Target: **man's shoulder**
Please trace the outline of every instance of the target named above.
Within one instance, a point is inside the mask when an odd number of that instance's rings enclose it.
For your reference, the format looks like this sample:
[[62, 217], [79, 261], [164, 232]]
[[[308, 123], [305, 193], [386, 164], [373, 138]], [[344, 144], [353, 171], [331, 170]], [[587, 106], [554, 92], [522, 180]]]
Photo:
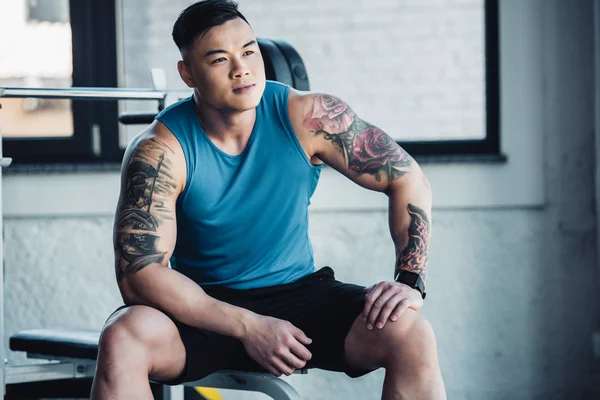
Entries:
[[163, 167], [170, 171], [170, 176], [177, 181], [182, 179], [185, 183], [185, 160], [181, 146], [173, 134], [164, 124], [156, 119], [151, 125], [133, 138], [130, 142], [124, 155], [122, 167], [122, 173], [125, 173], [133, 160], [153, 160], [158, 163]]
[[134, 137], [130, 142], [127, 148], [128, 152], [139, 151], [143, 151], [153, 147], [148, 145], [150, 143], [157, 142], [161, 143], [172, 151], [173, 154], [177, 154], [181, 149], [175, 136], [167, 126], [159, 120], [155, 120], [149, 126]]
[[288, 113], [292, 124], [297, 133], [305, 133], [304, 121], [307, 109], [309, 109], [313, 102], [313, 94], [310, 92], [304, 92], [291, 88], [288, 97]]

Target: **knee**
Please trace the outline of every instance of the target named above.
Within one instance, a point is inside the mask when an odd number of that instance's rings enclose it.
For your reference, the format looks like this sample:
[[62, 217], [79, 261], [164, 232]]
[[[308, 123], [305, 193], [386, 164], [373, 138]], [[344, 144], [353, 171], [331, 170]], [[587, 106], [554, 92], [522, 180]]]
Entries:
[[149, 348], [148, 343], [150, 339], [148, 336], [150, 332], [143, 333], [143, 321], [137, 315], [137, 310], [128, 309], [110, 320], [104, 327], [100, 335], [98, 361], [106, 365], [117, 368], [121, 366], [134, 364], [138, 366], [146, 363], [149, 358]]
[[118, 319], [104, 326], [101, 333], [99, 341], [99, 352], [104, 353], [113, 353], [120, 352], [121, 349], [131, 348], [136, 341], [134, 334], [123, 320]]
[[106, 366], [117, 368], [126, 364], [140, 363], [145, 358], [145, 351], [144, 347], [136, 337], [125, 322], [117, 320], [103, 327], [100, 337], [98, 353], [98, 362]]
[[388, 351], [387, 364], [404, 365], [413, 369], [424, 368], [426, 369], [437, 366], [437, 354], [435, 334], [431, 323], [425, 318], [418, 313], [412, 310], [405, 311], [405, 324], [400, 323], [402, 318], [395, 322], [388, 325], [394, 328], [389, 330], [386, 339]]

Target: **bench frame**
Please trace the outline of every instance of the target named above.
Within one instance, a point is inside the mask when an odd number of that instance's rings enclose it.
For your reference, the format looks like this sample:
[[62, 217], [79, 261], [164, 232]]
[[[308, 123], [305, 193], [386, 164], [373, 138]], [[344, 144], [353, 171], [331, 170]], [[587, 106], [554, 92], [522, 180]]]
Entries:
[[[223, 370], [212, 374], [200, 380], [192, 382], [187, 382], [183, 385], [173, 386], [163, 385], [162, 395], [164, 400], [184, 400], [184, 386], [196, 387], [196, 386], [235, 390], [259, 392], [267, 395], [274, 399], [289, 400], [301, 400], [300, 396], [289, 383], [270, 374]], [[13, 384], [68, 379], [74, 379], [93, 378], [96, 368], [95, 360], [54, 357], [32, 353], [27, 353], [28, 358], [40, 360], [49, 360], [45, 363], [7, 367], [3, 368], [5, 385]], [[305, 374], [305, 370], [297, 372]]]

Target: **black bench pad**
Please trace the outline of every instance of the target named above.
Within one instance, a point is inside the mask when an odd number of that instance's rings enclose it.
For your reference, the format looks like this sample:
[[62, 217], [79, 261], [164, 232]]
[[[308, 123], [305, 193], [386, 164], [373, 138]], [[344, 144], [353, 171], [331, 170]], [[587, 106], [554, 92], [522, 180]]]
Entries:
[[100, 331], [69, 329], [38, 329], [32, 330], [21, 331], [12, 335], [9, 340], [9, 348], [14, 351], [20, 351], [48, 356], [79, 359], [85, 359], [96, 360], [98, 351], [98, 346]]

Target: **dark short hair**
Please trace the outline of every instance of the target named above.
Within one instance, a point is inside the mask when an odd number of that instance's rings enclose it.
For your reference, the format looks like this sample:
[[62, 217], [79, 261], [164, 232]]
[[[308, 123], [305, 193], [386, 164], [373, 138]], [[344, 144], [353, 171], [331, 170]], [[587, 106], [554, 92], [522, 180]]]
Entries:
[[197, 37], [201, 36], [213, 27], [221, 25], [228, 21], [239, 17], [248, 23], [246, 19], [238, 10], [238, 4], [232, 0], [201, 0], [189, 6], [180, 13], [173, 27], [172, 34], [173, 39], [179, 50], [183, 52], [191, 46]]

